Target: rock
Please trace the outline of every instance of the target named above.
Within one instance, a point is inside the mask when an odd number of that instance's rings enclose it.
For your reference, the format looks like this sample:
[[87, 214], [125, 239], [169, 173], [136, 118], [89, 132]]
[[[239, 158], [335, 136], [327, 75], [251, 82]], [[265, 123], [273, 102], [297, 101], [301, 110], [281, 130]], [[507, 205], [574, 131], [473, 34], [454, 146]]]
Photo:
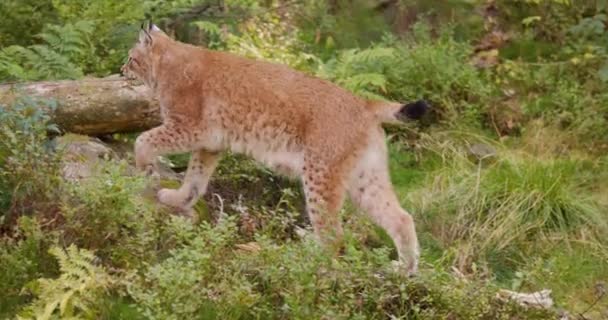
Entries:
[[496, 149], [489, 145], [481, 143], [477, 143], [469, 146], [468, 150], [469, 158], [473, 158], [471, 160], [477, 163], [477, 162], [484, 161], [490, 158], [496, 157], [497, 153]]
[[552, 291], [548, 289], [532, 293], [521, 293], [503, 289], [498, 292], [498, 297], [502, 299], [507, 299], [512, 300], [523, 306], [528, 307], [534, 307], [539, 308], [550, 309], [553, 305], [553, 301], [550, 296]]
[[69, 134], [56, 138], [57, 148], [63, 152], [62, 160], [63, 162], [63, 175], [66, 180], [77, 180], [93, 176], [96, 172], [96, 166], [103, 160], [108, 160], [115, 155], [111, 149], [98, 139], [74, 134]]

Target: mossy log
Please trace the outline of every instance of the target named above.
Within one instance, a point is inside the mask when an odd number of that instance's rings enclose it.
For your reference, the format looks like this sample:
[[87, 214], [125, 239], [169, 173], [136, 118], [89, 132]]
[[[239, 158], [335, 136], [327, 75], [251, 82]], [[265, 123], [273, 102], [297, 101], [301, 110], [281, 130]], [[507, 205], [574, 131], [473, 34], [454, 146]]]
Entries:
[[50, 82], [36, 82], [0, 85], [0, 104], [8, 104], [19, 95], [26, 95], [55, 101], [57, 106], [51, 114], [52, 120], [62, 131], [96, 136], [120, 132], [139, 132], [156, 126], [161, 123], [158, 103], [152, 96], [149, 90], [145, 86], [114, 76], [107, 78], [91, 78], [79, 80], [54, 81]]

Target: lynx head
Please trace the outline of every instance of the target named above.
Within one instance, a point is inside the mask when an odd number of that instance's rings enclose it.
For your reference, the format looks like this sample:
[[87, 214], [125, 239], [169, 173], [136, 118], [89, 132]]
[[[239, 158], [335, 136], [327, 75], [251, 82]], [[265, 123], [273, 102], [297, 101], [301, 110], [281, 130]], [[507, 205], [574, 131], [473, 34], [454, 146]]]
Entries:
[[142, 24], [137, 43], [129, 50], [127, 62], [121, 67], [121, 71], [124, 76], [130, 79], [137, 79], [143, 81], [146, 85], [151, 86], [154, 82], [154, 65], [155, 61], [158, 57], [158, 51], [159, 43], [168, 38], [157, 26], [150, 24], [146, 27]]

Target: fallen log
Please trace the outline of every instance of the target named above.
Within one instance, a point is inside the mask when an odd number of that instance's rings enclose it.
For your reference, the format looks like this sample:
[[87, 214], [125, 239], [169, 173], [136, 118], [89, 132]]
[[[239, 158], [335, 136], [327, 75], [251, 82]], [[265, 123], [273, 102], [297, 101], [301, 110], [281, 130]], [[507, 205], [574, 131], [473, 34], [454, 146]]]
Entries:
[[95, 136], [120, 132], [136, 132], [146, 130], [161, 124], [158, 102], [152, 96], [147, 88], [143, 85], [134, 83], [117, 76], [105, 78], [94, 78], [75, 80], [5, 84], [0, 84], [0, 104], [10, 104], [19, 94], [56, 101], [57, 108], [50, 113], [52, 123], [56, 124], [62, 132], [70, 132]]

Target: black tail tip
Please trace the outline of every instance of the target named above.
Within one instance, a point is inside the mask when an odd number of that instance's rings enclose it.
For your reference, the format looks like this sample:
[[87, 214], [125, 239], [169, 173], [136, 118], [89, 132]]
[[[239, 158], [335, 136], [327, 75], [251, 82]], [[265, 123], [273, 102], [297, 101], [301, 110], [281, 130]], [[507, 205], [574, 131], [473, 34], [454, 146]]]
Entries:
[[429, 104], [423, 100], [418, 100], [418, 101], [411, 103], [403, 105], [397, 114], [397, 118], [401, 120], [417, 120], [423, 117], [427, 113], [430, 108]]

